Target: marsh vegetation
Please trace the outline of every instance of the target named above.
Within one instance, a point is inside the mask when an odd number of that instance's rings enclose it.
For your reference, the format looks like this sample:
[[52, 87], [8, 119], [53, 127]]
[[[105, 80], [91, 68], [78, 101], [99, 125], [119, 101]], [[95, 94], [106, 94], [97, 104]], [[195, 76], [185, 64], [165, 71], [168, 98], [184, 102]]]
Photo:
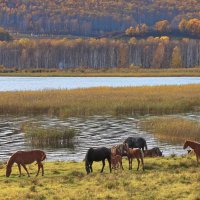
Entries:
[[76, 130], [72, 128], [60, 127], [50, 127], [52, 128], [47, 127], [43, 127], [39, 124], [31, 123], [23, 123], [21, 126], [21, 130], [25, 133], [25, 137], [28, 141], [34, 147], [49, 147], [54, 148], [69, 147], [73, 147], [74, 143], [74, 139], [76, 135], [77, 131]]
[[103, 115], [107, 114], [115, 116], [126, 115], [137, 115], [152, 114], [156, 115], [165, 114], [171, 114], [187, 112], [199, 110], [200, 102], [200, 85], [186, 85], [182, 86], [164, 86], [142, 87], [132, 87], [116, 88], [104, 87], [83, 89], [65, 90], [32, 91], [8, 92], [0, 92], [0, 114], [5, 114], [24, 115], [31, 114], [33, 115], [46, 114], [50, 116], [66, 117], [75, 116], [82, 116]]
[[141, 121], [140, 124], [141, 128], [155, 135], [156, 137], [157, 138], [161, 140], [166, 141], [173, 143], [178, 143], [180, 144], [189, 139], [191, 140], [198, 141], [200, 140], [200, 123], [197, 121], [181, 117], [173, 116], [166, 116], [162, 117], [153, 117], [147, 118]]

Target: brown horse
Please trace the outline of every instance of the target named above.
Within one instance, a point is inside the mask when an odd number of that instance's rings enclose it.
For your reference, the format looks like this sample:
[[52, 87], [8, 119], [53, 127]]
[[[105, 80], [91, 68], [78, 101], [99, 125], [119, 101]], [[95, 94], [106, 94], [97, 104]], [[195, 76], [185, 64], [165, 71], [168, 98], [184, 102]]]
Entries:
[[154, 147], [154, 148], [146, 150], [144, 150], [144, 157], [161, 157], [162, 155], [162, 153], [158, 147]]
[[144, 156], [142, 150], [138, 148], [129, 148], [129, 151], [127, 157], [128, 157], [129, 165], [129, 170], [133, 169], [132, 168], [132, 162], [133, 158], [136, 158], [138, 163], [137, 171], [139, 170], [140, 160], [141, 160], [143, 172], [144, 170], [144, 163], [143, 158]]
[[111, 155], [111, 161], [112, 169], [115, 169], [119, 168], [119, 164], [121, 168], [122, 169], [123, 169], [122, 162], [122, 157], [119, 155], [114, 155], [116, 156]]
[[200, 143], [199, 143], [192, 141], [186, 140], [188, 141], [185, 141], [183, 148], [184, 149], [186, 149], [188, 146], [191, 147], [196, 155], [197, 163], [198, 164], [200, 156]]
[[[128, 144], [126, 143], [122, 143], [124, 144], [120, 144], [112, 147], [111, 150], [111, 157], [115, 157], [113, 156], [119, 155], [120, 157], [127, 156], [128, 154], [128, 150], [129, 152]], [[124, 169], [122, 163], [122, 159], [121, 158], [120, 165], [122, 169], [123, 171]]]
[[30, 176], [30, 175], [25, 165], [26, 164], [30, 164], [36, 161], [38, 165], [38, 171], [36, 176], [38, 176], [41, 167], [42, 169], [42, 177], [44, 174], [44, 170], [42, 162], [46, 157], [46, 153], [40, 150], [33, 150], [31, 151], [18, 151], [11, 156], [7, 164], [6, 171], [6, 177], [9, 177], [11, 173], [13, 164], [16, 163], [17, 163], [19, 171], [19, 178], [21, 175], [21, 164], [23, 168], [24, 168], [28, 175], [29, 178]]

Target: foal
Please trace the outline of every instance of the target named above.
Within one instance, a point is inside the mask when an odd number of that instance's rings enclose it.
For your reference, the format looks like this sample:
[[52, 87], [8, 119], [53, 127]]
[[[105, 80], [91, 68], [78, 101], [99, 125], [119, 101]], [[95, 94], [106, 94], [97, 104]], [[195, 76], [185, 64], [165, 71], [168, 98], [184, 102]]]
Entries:
[[142, 150], [138, 148], [129, 148], [129, 151], [127, 157], [128, 157], [129, 165], [129, 170], [133, 169], [132, 168], [132, 162], [133, 158], [136, 158], [138, 163], [137, 171], [139, 170], [140, 160], [141, 160], [143, 172], [144, 170], [144, 165], [143, 158], [144, 156]]
[[119, 168], [119, 164], [120, 166], [120, 168], [123, 169], [122, 162], [122, 157], [119, 155], [111, 155], [111, 161], [112, 169], [116, 169]]
[[19, 171], [19, 178], [21, 175], [21, 164], [23, 168], [24, 168], [28, 175], [29, 178], [30, 176], [30, 175], [25, 165], [26, 164], [30, 164], [36, 161], [38, 165], [38, 171], [36, 176], [38, 176], [41, 167], [42, 169], [42, 177], [44, 174], [44, 170], [42, 162], [46, 157], [46, 153], [40, 150], [33, 150], [31, 151], [18, 151], [11, 156], [7, 164], [6, 171], [6, 177], [9, 177], [12, 171], [12, 167], [14, 163], [17, 163]]

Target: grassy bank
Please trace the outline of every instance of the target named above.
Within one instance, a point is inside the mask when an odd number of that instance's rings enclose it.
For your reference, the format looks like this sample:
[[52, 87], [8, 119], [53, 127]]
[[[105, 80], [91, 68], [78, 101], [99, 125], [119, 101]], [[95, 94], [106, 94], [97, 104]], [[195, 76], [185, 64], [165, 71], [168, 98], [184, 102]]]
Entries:
[[199, 179], [200, 181], [199, 167], [197, 167], [195, 158], [185, 157], [176, 157], [172, 158], [165, 158], [145, 159], [146, 172], [135, 170], [136, 162], [133, 163], [133, 171], [128, 171], [128, 160], [124, 161], [125, 170], [122, 172], [117, 172], [110, 174], [108, 171], [108, 165], [106, 162], [105, 172], [101, 174], [99, 172], [101, 168], [101, 163], [94, 163], [94, 173], [89, 175], [85, 175], [84, 163], [77, 163], [59, 162], [45, 163], [45, 177], [40, 176], [36, 178], [35, 175], [38, 167], [33, 164], [29, 166], [29, 170], [31, 173], [31, 178], [28, 178], [23, 170], [24, 177], [19, 178], [18, 175], [17, 166], [14, 166], [12, 174], [10, 178], [5, 178], [5, 170], [1, 165], [0, 176], [0, 185], [1, 189], [0, 198], [5, 200], [10, 199], [14, 199], [53, 200], [59, 200], [64, 199], [68, 200], [100, 199], [104, 200], [119, 199], [119, 200], [124, 199], [151, 200], [158, 199], [166, 200], [173, 199], [181, 199], [198, 200], [200, 195], [200, 190]]
[[50, 69], [38, 69], [20, 70], [12, 69], [6, 70], [8, 69], [2, 70], [0, 72], [0, 76], [7, 76], [38, 77], [188, 77], [186, 76], [199, 77], [200, 75], [200, 67], [192, 68], [179, 68], [157, 69], [145, 69], [134, 67], [128, 67], [126, 68], [110, 68], [112, 69], [106, 68], [101, 69], [79, 68], [74, 68], [66, 70]]
[[192, 120], [174, 117], [151, 117], [151, 118], [144, 120], [140, 122], [140, 126], [145, 130], [150, 132], [155, 135], [155, 136], [161, 140], [162, 140], [174, 143], [184, 143], [185, 140], [194, 140], [199, 141], [200, 139], [200, 126], [199, 122]]
[[17, 115], [32, 114], [47, 114], [61, 117], [78, 116], [100, 115], [104, 114], [115, 115], [149, 114], [169, 114], [193, 111], [199, 108], [200, 104], [200, 85], [187, 85], [185, 86], [167, 86], [145, 87], [136, 87], [114, 88], [104, 87], [84, 89], [68, 90], [38, 91], [14, 92], [0, 92], [0, 114], [13, 114]]

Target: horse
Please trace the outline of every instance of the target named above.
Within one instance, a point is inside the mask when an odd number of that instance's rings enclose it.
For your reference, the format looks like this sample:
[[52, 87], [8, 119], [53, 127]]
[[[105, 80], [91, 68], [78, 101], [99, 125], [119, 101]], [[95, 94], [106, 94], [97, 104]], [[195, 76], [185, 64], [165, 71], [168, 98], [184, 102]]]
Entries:
[[185, 141], [185, 142], [183, 146], [183, 149], [186, 149], [188, 146], [192, 148], [196, 156], [197, 161], [197, 165], [199, 163], [200, 153], [200, 143], [199, 143], [192, 141], [189, 140]]
[[129, 151], [127, 157], [128, 157], [129, 165], [129, 170], [133, 169], [132, 168], [132, 162], [133, 158], [136, 158], [138, 163], [137, 171], [139, 170], [140, 160], [141, 160], [143, 172], [144, 170], [144, 165], [143, 156], [144, 158], [143, 151], [139, 148], [129, 148]]
[[147, 151], [147, 144], [145, 139], [141, 137], [129, 137], [123, 142], [126, 143], [127, 143], [129, 148], [139, 148], [143, 150], [144, 153], [144, 147]]
[[158, 147], [154, 147], [154, 148], [148, 150], [144, 150], [144, 157], [161, 157], [162, 155], [162, 153]]
[[116, 169], [119, 168], [119, 164], [122, 170], [123, 169], [122, 162], [122, 157], [119, 155], [112, 156], [114, 155], [111, 156], [111, 161], [112, 169]]
[[86, 154], [85, 159], [85, 167], [87, 174], [88, 174], [93, 171], [92, 167], [93, 161], [102, 161], [103, 167], [102, 165], [101, 173], [103, 172], [105, 164], [105, 160], [106, 158], [109, 164], [110, 174], [111, 172], [111, 149], [109, 149], [105, 147], [100, 147], [102, 148], [95, 148], [97, 149], [91, 148], [90, 147]]
[[[129, 148], [128, 149], [128, 144], [124, 143], [122, 144], [116, 145], [111, 148], [111, 156], [113, 157], [119, 155], [120, 157], [127, 156]], [[123, 171], [124, 169], [122, 163], [122, 159], [121, 158], [120, 165], [122, 169]]]
[[35, 161], [37, 162], [38, 166], [38, 171], [36, 175], [37, 177], [38, 175], [41, 167], [42, 169], [42, 177], [44, 174], [44, 170], [42, 162], [46, 157], [46, 155], [44, 151], [38, 150], [34, 150], [30, 151], [18, 151], [11, 156], [7, 163], [6, 170], [6, 177], [9, 177], [12, 171], [12, 167], [14, 163], [17, 163], [19, 171], [19, 178], [21, 175], [21, 165], [24, 168], [27, 173], [28, 177], [30, 177], [30, 175], [25, 165], [33, 163]]

